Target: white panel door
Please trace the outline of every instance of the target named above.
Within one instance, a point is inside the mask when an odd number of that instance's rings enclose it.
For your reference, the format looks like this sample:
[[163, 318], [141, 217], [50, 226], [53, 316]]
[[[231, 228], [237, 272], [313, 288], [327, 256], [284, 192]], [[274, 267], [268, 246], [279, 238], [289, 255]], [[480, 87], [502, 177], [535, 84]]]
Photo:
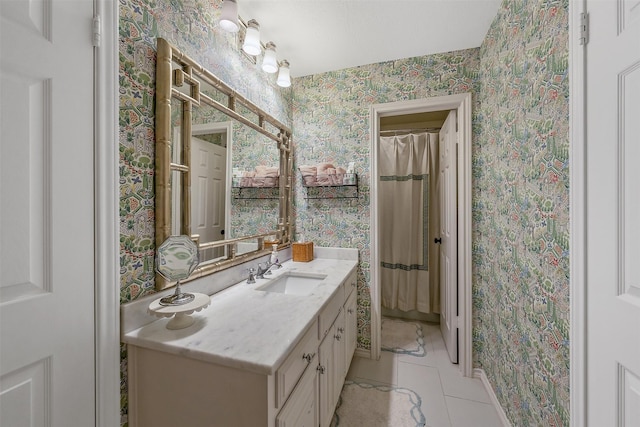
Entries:
[[93, 83], [93, 48], [91, 44], [91, 22], [94, 4], [90, 1], [34, 0], [1, 0], [0, 5], [1, 98], [0, 106], [0, 425], [10, 427], [64, 426], [69, 427], [95, 425], [94, 312]]
[[457, 322], [458, 316], [457, 295], [458, 297], [457, 267], [457, 137], [456, 128], [457, 116], [456, 111], [452, 110], [442, 126], [439, 137], [439, 172], [440, 236], [440, 287], [441, 303], [440, 326], [443, 337], [450, 359], [454, 363], [458, 363], [458, 327]]
[[586, 49], [587, 113], [586, 125], [587, 191], [586, 273], [587, 281], [587, 356], [587, 424], [594, 427], [607, 426], [640, 427], [640, 161], [640, 0], [588, 0], [587, 4], [590, 32]]
[[[191, 177], [192, 204], [191, 233], [200, 235], [200, 243], [216, 241], [225, 239], [225, 226], [226, 174], [226, 148], [206, 141], [192, 136], [191, 152], [192, 178]], [[201, 254], [201, 261], [216, 258], [224, 255], [224, 248], [213, 248], [209, 253]]]

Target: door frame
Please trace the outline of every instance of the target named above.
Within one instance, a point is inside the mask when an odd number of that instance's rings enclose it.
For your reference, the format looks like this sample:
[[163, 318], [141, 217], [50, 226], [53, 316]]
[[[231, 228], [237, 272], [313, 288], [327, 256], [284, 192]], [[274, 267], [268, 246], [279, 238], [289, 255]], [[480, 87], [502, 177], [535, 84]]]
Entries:
[[95, 246], [94, 250], [95, 270], [94, 290], [95, 310], [95, 423], [96, 427], [110, 427], [120, 425], [120, 325], [119, 306], [120, 302], [119, 241], [119, 102], [118, 79], [119, 74], [118, 41], [118, 2], [113, 0], [94, 0], [94, 15], [100, 18], [98, 45], [94, 50], [94, 200]]
[[370, 215], [371, 237], [370, 247], [371, 255], [371, 340], [370, 357], [375, 360], [379, 359], [381, 351], [381, 293], [379, 263], [379, 223], [378, 172], [380, 117], [446, 110], [457, 110], [458, 119], [458, 157], [457, 161], [458, 171], [457, 178], [458, 194], [458, 293], [459, 362], [463, 376], [472, 377], [472, 268], [471, 245], [472, 230], [471, 225], [471, 197], [472, 193], [471, 180], [472, 132], [472, 93], [463, 93], [415, 100], [401, 101], [379, 104], [373, 104], [370, 108], [370, 141], [371, 211]]
[[570, 163], [570, 309], [570, 426], [577, 427], [589, 425], [586, 416], [586, 368], [587, 364], [586, 343], [586, 292], [588, 281], [586, 274], [586, 153], [586, 125], [585, 118], [586, 80], [585, 69], [586, 63], [585, 46], [581, 44], [581, 14], [586, 12], [586, 1], [569, 1], [569, 115]]

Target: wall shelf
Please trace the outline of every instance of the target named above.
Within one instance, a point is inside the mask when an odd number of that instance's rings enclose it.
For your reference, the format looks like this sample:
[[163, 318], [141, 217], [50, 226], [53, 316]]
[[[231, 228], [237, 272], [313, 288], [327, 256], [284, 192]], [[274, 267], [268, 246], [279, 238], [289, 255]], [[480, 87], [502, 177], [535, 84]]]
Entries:
[[[356, 199], [359, 197], [358, 182], [358, 175], [354, 173], [352, 174], [344, 174], [342, 179], [330, 175], [320, 176], [315, 176], [315, 182], [309, 179], [309, 177], [302, 176], [302, 186], [305, 188], [307, 196], [303, 198], [308, 200], [323, 199]], [[320, 181], [318, 184], [318, 177]]]
[[252, 200], [263, 199], [267, 200], [279, 198], [279, 177], [234, 177], [232, 180], [232, 198], [237, 200], [241, 199], [246, 200]]
[[233, 186], [232, 189], [232, 198], [236, 200], [268, 200], [279, 199], [279, 187], [237, 187]]

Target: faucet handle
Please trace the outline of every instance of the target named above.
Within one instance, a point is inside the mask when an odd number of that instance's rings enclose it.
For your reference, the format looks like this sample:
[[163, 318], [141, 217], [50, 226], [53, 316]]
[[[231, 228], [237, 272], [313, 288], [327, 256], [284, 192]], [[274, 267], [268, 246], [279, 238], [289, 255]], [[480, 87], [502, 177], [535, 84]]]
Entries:
[[247, 269], [249, 273], [249, 276], [246, 282], [248, 284], [252, 284], [256, 283], [255, 278], [255, 270], [254, 268], [250, 268], [248, 269]]
[[264, 269], [262, 263], [258, 263], [257, 274], [256, 272], [256, 277], [260, 279], [264, 278], [263, 276], [266, 270]]

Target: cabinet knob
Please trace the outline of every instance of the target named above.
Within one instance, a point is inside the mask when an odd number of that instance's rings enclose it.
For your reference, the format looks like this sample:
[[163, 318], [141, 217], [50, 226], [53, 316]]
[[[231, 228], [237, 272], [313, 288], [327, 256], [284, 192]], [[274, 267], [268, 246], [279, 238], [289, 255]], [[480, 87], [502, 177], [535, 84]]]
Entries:
[[341, 335], [340, 334], [336, 334], [335, 336], [334, 334], [334, 338], [338, 341], [342, 340], [341, 339]]
[[341, 327], [337, 329], [339, 333], [344, 333], [344, 328]]
[[307, 363], [311, 363], [312, 360], [315, 355], [315, 353], [304, 353], [302, 357], [303, 359], [307, 361]]
[[325, 372], [325, 367], [321, 365], [318, 365], [317, 370], [318, 371], [322, 374], [326, 373]]
[[354, 310], [350, 308], [346, 311], [350, 314], [353, 314]]

